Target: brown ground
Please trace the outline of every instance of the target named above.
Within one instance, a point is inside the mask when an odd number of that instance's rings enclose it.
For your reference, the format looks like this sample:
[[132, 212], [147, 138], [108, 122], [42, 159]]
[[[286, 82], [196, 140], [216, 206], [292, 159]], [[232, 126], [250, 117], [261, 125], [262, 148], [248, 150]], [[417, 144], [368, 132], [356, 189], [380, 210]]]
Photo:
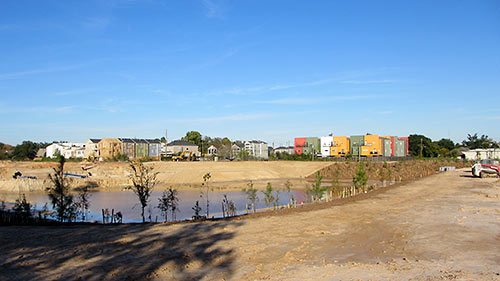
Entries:
[[79, 279], [83, 280], [126, 279], [191, 280], [195, 279], [214, 280], [402, 280], [500, 280], [500, 181], [495, 178], [480, 179], [470, 177], [470, 168], [431, 176], [412, 183], [387, 188], [363, 195], [361, 199], [333, 203], [303, 210], [290, 211], [223, 221], [166, 225], [111, 225], [46, 227], [0, 227], [0, 243], [3, 249], [0, 264], [1, 280], [54, 280]]
[[[188, 188], [192, 185], [199, 185], [203, 180], [203, 175], [210, 172], [211, 176], [210, 182], [223, 186], [237, 186], [238, 190], [251, 180], [264, 183], [268, 180], [285, 179], [301, 180], [318, 170], [332, 163], [326, 162], [288, 161], [245, 161], [243, 162], [150, 162], [145, 165], [152, 165], [158, 173], [158, 180], [161, 185], [174, 185], [178, 188]], [[53, 162], [24, 162], [0, 161], [0, 191], [7, 192], [17, 192], [42, 191], [49, 185], [48, 174], [53, 172], [53, 168], [58, 164]], [[129, 184], [128, 172], [130, 166], [126, 163], [100, 163], [90, 170], [92, 176], [86, 179], [73, 179], [73, 186], [83, 185], [89, 183], [95, 183], [103, 190], [118, 190]], [[68, 162], [65, 166], [65, 172], [83, 175], [87, 173], [81, 169], [82, 163]], [[23, 175], [39, 177], [37, 179], [13, 179], [12, 175], [19, 170]]]

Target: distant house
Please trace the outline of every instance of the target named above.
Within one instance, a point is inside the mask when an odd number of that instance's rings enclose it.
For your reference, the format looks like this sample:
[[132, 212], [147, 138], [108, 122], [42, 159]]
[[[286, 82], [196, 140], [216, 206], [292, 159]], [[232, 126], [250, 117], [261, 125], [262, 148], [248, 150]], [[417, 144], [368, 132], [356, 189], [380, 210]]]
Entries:
[[90, 139], [85, 143], [84, 158], [95, 157], [99, 157], [99, 155], [98, 144], [101, 139]]
[[291, 155], [295, 154], [294, 153], [294, 147], [292, 146], [287, 147], [281, 146], [279, 147], [278, 147], [274, 149], [274, 153], [287, 153]]
[[266, 160], [269, 158], [268, 145], [266, 142], [257, 140], [253, 140], [251, 141], [245, 141], [244, 144], [244, 149], [249, 152], [249, 155], [257, 159], [262, 160]]
[[193, 152], [195, 155], [200, 156], [201, 154], [198, 150], [198, 146], [186, 141], [176, 140], [169, 143], [168, 142], [167, 149], [167, 154], [176, 154], [181, 153], [186, 151], [189, 152]]
[[119, 138], [122, 144], [122, 153], [126, 155], [129, 159], [142, 158], [150, 157], [155, 159], [159, 159], [161, 151], [161, 144], [159, 140], [149, 139], [122, 138]]
[[213, 145], [211, 145], [207, 150], [207, 155], [210, 156], [216, 156], [217, 154], [217, 148]]
[[159, 159], [161, 155], [161, 144], [160, 140], [148, 139], [146, 139], [149, 145], [149, 157], [156, 159]]
[[130, 159], [134, 159], [136, 156], [136, 142], [133, 140], [135, 139], [127, 138], [119, 138], [119, 139], [121, 142], [122, 149], [122, 153], [128, 157]]
[[476, 149], [467, 151], [463, 151], [461, 157], [467, 160], [471, 160], [492, 159], [500, 159], [500, 149], [490, 148], [488, 149]]
[[236, 143], [231, 146], [231, 158], [237, 158], [240, 152], [244, 147], [244, 144], [243, 144]]
[[122, 153], [122, 143], [119, 139], [115, 138], [104, 138], [100, 140], [98, 144], [99, 156], [102, 159], [109, 159], [114, 157]]
[[42, 148], [38, 149], [36, 156], [36, 158], [41, 158], [46, 157], [46, 150], [45, 148]]
[[58, 155], [64, 156], [66, 158], [84, 158], [85, 147], [85, 143], [54, 143], [46, 147], [46, 157], [50, 158], [54, 158]]

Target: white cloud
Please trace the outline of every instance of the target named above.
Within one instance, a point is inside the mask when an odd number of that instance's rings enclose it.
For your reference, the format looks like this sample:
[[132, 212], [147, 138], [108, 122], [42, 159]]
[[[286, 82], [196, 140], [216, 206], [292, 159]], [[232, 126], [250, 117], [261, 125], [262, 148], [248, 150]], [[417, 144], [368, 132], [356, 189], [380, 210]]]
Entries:
[[106, 28], [110, 25], [111, 21], [111, 19], [102, 17], [104, 18], [87, 18], [82, 21], [82, 26], [86, 28], [97, 29], [102, 29]]
[[379, 112], [378, 113], [378, 114], [385, 115], [389, 115], [393, 113], [392, 111], [381, 111]]
[[339, 101], [350, 101], [371, 98], [376, 98], [376, 96], [366, 95], [361, 95], [357, 96], [336, 96], [316, 98], [305, 97], [291, 98], [285, 98], [272, 100], [262, 101], [257, 101], [254, 103], [270, 104], [293, 105], [314, 104], [330, 102]]
[[180, 122], [209, 122], [230, 121], [245, 121], [250, 120], [265, 119], [277, 116], [276, 114], [257, 113], [255, 114], [236, 114], [223, 116], [207, 117], [194, 118], [186, 119], [179, 119], [173, 121]]
[[345, 84], [385, 84], [397, 82], [394, 80], [343, 80], [345, 81], [340, 81], [340, 83]]
[[208, 18], [223, 18], [225, 10], [221, 4], [219, 3], [215, 3], [215, 1], [211, 0], [203, 0], [202, 3], [205, 9], [205, 16]]
[[26, 76], [31, 75], [46, 73], [59, 72], [77, 69], [80, 68], [87, 66], [96, 62], [97, 61], [93, 62], [79, 64], [69, 65], [64, 66], [50, 67], [35, 69], [17, 72], [6, 73], [0, 74], [0, 80], [14, 79], [19, 78]]

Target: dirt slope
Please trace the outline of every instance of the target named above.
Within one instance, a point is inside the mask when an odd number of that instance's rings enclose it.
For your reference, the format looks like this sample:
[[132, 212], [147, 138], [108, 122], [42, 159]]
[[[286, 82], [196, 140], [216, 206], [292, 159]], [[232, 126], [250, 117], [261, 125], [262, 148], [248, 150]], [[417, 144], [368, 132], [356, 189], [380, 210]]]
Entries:
[[[224, 183], [256, 181], [270, 179], [303, 179], [318, 170], [329, 165], [328, 162], [282, 161], [243, 161], [241, 162], [150, 162], [145, 164], [153, 166], [155, 171], [159, 172], [157, 177], [160, 184], [169, 185], [179, 185], [200, 184], [204, 174], [211, 173], [211, 182], [218, 183]], [[48, 180], [48, 174], [53, 173], [53, 169], [57, 164], [53, 162], [22, 162], [0, 161], [0, 191], [18, 192], [20, 189], [24, 192], [31, 191], [40, 191], [50, 184]], [[74, 186], [82, 185], [91, 182], [96, 184], [102, 188], [120, 188], [129, 184], [129, 167], [127, 163], [100, 163], [90, 170], [91, 176], [85, 180], [77, 179], [72, 180]], [[82, 170], [83, 164], [70, 162], [65, 165], [65, 172], [81, 175], [87, 175], [87, 172]], [[25, 176], [35, 176], [39, 179], [13, 180], [12, 175], [18, 170]]]
[[468, 169], [430, 176], [409, 184], [387, 189], [365, 199], [324, 209], [280, 215], [263, 216], [238, 220], [170, 225], [75, 226], [69, 227], [2, 227], [0, 234], [0, 241], [3, 250], [0, 262], [2, 277], [7, 280], [77, 279], [88, 280], [117, 279], [194, 280], [367, 280], [500, 280], [500, 183], [494, 178], [484, 179], [470, 178]]

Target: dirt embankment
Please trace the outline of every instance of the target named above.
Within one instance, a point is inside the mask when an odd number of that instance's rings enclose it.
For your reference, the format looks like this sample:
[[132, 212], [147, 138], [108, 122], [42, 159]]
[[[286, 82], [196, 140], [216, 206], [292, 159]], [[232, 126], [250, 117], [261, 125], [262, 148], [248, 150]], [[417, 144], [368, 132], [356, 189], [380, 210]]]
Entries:
[[[151, 162], [144, 164], [152, 166], [158, 174], [157, 178], [159, 184], [164, 186], [173, 185], [177, 188], [189, 188], [193, 185], [199, 185], [203, 180], [203, 174], [211, 173], [210, 183], [226, 188], [236, 187], [240, 188], [250, 181], [254, 181], [263, 186], [266, 180], [287, 179], [301, 180], [320, 169], [330, 164], [326, 162], [286, 161], [246, 161], [244, 162]], [[18, 192], [41, 191], [50, 184], [48, 176], [58, 164], [54, 162], [24, 162], [0, 161], [0, 191], [9, 192]], [[129, 179], [129, 166], [127, 162], [117, 163], [97, 163], [92, 169], [85, 170], [81, 168], [91, 164], [85, 163], [67, 162], [65, 166], [65, 172], [80, 175], [85, 175], [89, 178], [81, 179], [73, 178], [71, 184], [76, 187], [89, 184], [97, 186], [102, 190], [119, 189], [130, 184]], [[37, 179], [13, 179], [13, 174], [19, 171], [25, 176], [33, 176]], [[261, 187], [257, 183], [256, 187]]]
[[[398, 182], [405, 181], [409, 181], [436, 173], [440, 167], [447, 166], [453, 166], [457, 168], [471, 167], [472, 162], [464, 161], [429, 160], [428, 160], [415, 160], [411, 161], [391, 162], [363, 162], [364, 168], [368, 177], [372, 180]], [[356, 171], [359, 167], [359, 162], [337, 162], [319, 170], [321, 176], [325, 179], [332, 179], [338, 174], [338, 179], [351, 179], [355, 176]], [[315, 172], [306, 178], [312, 181], [316, 176]]]

